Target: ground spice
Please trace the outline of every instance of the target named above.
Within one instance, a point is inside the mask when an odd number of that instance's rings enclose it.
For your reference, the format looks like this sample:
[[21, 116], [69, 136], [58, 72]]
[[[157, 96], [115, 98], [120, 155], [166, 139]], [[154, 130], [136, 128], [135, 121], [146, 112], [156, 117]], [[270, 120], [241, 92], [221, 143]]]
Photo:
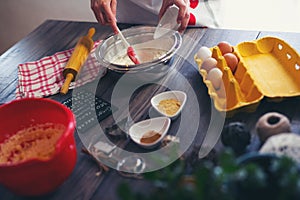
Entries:
[[151, 131], [146, 132], [142, 137], [140, 140], [141, 143], [152, 143], [159, 139], [161, 136], [161, 134], [153, 130], [149, 130]]
[[181, 102], [176, 99], [164, 99], [166, 100], [161, 100], [159, 103], [158, 108], [167, 115], [170, 116], [174, 115], [179, 109], [181, 105]]
[[10, 137], [0, 144], [0, 164], [14, 163], [14, 164], [22, 161], [34, 158], [42, 159], [46, 159], [50, 157], [54, 153], [56, 144], [58, 140], [62, 134], [65, 130], [66, 126], [59, 124], [46, 123], [44, 124], [34, 125], [34, 126], [20, 130], [14, 135]]

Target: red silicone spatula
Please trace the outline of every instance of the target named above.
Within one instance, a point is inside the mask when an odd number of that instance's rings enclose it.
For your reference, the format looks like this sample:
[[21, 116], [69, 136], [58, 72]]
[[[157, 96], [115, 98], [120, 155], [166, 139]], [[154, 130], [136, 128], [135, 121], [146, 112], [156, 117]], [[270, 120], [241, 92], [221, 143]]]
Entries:
[[140, 64], [140, 62], [135, 52], [133, 47], [131, 46], [130, 45], [125, 38], [120, 30], [118, 30], [118, 33], [121, 39], [127, 48], [127, 53], [128, 57], [132, 60], [133, 63], [134, 61], [134, 64]]

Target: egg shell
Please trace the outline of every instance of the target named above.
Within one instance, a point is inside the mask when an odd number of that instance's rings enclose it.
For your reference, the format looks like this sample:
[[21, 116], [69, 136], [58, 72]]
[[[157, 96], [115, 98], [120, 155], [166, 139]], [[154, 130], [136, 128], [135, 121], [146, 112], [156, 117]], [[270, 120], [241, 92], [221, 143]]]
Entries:
[[217, 60], [214, 58], [210, 57], [206, 59], [205, 59], [201, 65], [201, 69], [203, 69], [207, 71], [208, 72], [212, 69], [216, 67], [217, 63]]
[[218, 43], [218, 45], [217, 45], [219, 48], [222, 54], [223, 55], [227, 53], [232, 53], [233, 51], [233, 49], [231, 45], [227, 42], [225, 41], [221, 41], [223, 42]]
[[222, 72], [219, 68], [214, 68], [210, 70], [207, 75], [207, 80], [211, 81], [212, 84], [215, 89], [218, 90], [221, 86], [223, 73]]
[[212, 52], [208, 47], [204, 46], [203, 46], [198, 50], [197, 54], [197, 58], [201, 59], [203, 61], [208, 58], [212, 56]]
[[228, 66], [231, 70], [234, 73], [238, 64], [239, 61], [236, 55], [232, 53], [227, 53], [223, 55], [224, 59], [225, 59]]

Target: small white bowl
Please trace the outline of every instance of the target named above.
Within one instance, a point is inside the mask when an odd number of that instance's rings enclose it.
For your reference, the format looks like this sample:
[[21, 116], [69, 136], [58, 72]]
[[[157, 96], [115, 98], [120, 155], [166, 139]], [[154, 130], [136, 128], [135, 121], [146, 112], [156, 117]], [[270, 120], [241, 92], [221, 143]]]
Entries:
[[[141, 121], [132, 125], [129, 130], [129, 134], [132, 140], [136, 143], [145, 148], [153, 148], [158, 145], [168, 132], [171, 122], [170, 118], [166, 117], [156, 117], [158, 118], [153, 118]], [[153, 131], [160, 134], [160, 137], [154, 141], [150, 143], [145, 143], [141, 142], [142, 137], [148, 132], [151, 132], [149, 131]]]
[[[168, 91], [156, 95], [151, 99], [151, 103], [155, 110], [163, 116], [170, 117], [172, 120], [178, 117], [179, 114], [183, 108], [186, 102], [187, 97], [186, 93], [185, 93], [181, 91]], [[165, 100], [167, 99], [174, 99], [178, 100], [181, 104], [181, 105], [177, 111], [177, 112], [172, 115], [169, 115], [163, 111], [159, 109], [159, 105], [160, 101]]]

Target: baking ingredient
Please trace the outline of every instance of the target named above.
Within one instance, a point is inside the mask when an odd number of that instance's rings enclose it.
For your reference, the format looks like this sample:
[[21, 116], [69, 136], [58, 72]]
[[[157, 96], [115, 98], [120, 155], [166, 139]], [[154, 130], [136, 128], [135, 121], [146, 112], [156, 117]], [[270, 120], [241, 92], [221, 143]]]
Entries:
[[225, 41], [221, 41], [223, 42], [218, 43], [218, 45], [217, 45], [219, 48], [222, 54], [223, 55], [227, 53], [232, 53], [233, 51], [233, 49], [231, 45], [227, 42]]
[[216, 91], [217, 90], [221, 87], [222, 82], [222, 78], [223, 74], [221, 70], [218, 68], [214, 68], [212, 69], [211, 69], [207, 75], [207, 80], [211, 81], [212, 84]]
[[214, 58], [210, 57], [206, 59], [202, 62], [201, 67], [201, 69], [203, 69], [207, 71], [208, 72], [213, 68], [215, 68], [217, 64], [217, 60]]
[[161, 136], [161, 134], [153, 130], [149, 130], [151, 131], [146, 132], [142, 137], [140, 140], [141, 143], [146, 143], [150, 144], [154, 142], [160, 138]]
[[232, 53], [227, 53], [222, 56], [225, 58], [225, 59], [228, 66], [231, 70], [234, 73], [237, 67], [239, 61], [236, 55]]
[[159, 102], [158, 109], [160, 110], [164, 113], [169, 116], [172, 116], [177, 113], [178, 110], [180, 109], [181, 103], [179, 100], [175, 99], [164, 99]]
[[197, 54], [197, 58], [201, 59], [203, 61], [208, 58], [212, 56], [212, 52], [208, 47], [204, 46], [203, 46], [198, 50]]
[[66, 128], [64, 125], [58, 124], [46, 123], [44, 124], [40, 124], [32, 126], [28, 128], [23, 129], [19, 131], [15, 134], [7, 139], [2, 143], [0, 145], [0, 164], [5, 164], [10, 163], [14, 164], [30, 159], [42, 159], [42, 160], [50, 158], [53, 154], [55, 150], [56, 144], [58, 140]]
[[[139, 58], [139, 62], [141, 63], [145, 63], [150, 62], [154, 60], [158, 59], [162, 56], [166, 54], [167, 52], [166, 50], [150, 48], [144, 48], [142, 49], [137, 49], [135, 50]], [[117, 55], [115, 60], [112, 61], [113, 64], [126, 66], [133, 65], [135, 65], [134, 64], [130, 58], [128, 56], [126, 52], [123, 52], [118, 55]]]

